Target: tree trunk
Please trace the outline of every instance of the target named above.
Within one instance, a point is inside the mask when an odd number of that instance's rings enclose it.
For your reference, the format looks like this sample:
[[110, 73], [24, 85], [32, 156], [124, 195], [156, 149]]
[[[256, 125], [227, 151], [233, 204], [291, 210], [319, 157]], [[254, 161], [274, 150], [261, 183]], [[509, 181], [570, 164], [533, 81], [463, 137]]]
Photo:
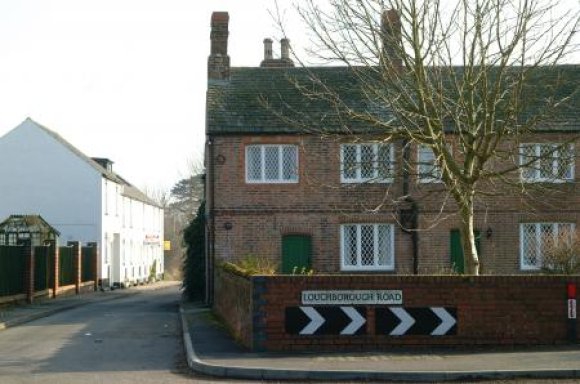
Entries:
[[465, 269], [465, 273], [471, 275], [479, 275], [479, 267], [480, 265], [475, 240], [474, 215], [473, 198], [471, 197], [465, 201], [461, 210], [461, 214], [462, 224], [460, 229], [464, 256]]

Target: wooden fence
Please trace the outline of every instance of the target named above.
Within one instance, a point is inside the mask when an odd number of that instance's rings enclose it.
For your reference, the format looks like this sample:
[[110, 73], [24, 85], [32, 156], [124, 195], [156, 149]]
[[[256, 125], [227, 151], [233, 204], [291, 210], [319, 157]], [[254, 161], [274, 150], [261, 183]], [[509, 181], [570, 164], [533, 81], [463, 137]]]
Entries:
[[14, 246], [0, 246], [0, 303], [21, 300], [33, 301], [35, 297], [47, 296], [52, 297], [68, 292], [80, 293], [82, 289], [97, 290], [98, 247], [94, 242], [86, 246], [81, 246], [80, 242], [69, 242], [67, 246], [56, 246], [55, 241], [42, 246], [32, 246], [28, 243]]

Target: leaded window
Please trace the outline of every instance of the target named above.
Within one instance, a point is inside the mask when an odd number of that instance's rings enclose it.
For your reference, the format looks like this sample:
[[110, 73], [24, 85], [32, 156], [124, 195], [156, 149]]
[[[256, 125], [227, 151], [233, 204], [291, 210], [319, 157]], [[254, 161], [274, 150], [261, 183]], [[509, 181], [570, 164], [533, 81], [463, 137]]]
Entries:
[[391, 224], [345, 224], [341, 226], [341, 264], [342, 270], [394, 270], [394, 226]]
[[298, 150], [296, 145], [251, 145], [246, 147], [246, 181], [249, 183], [294, 183], [298, 182]]
[[562, 182], [569, 181], [574, 179], [574, 149], [572, 145], [566, 145], [551, 143], [544, 143], [540, 144], [520, 144], [520, 154], [521, 176], [523, 181], [530, 182]]
[[341, 181], [344, 183], [351, 183], [374, 182], [388, 183], [392, 182], [395, 169], [394, 148], [393, 144], [365, 143], [360, 144], [341, 144]]
[[559, 241], [571, 240], [574, 229], [574, 224], [570, 223], [525, 223], [520, 225], [520, 265], [522, 270], [539, 270], [543, 265], [543, 261], [544, 257], [551, 248], [558, 245]]
[[441, 169], [437, 164], [435, 156], [433, 152], [432, 148], [424, 145], [419, 145], [418, 150], [418, 162], [417, 166], [418, 178], [420, 182], [425, 183], [441, 182]]

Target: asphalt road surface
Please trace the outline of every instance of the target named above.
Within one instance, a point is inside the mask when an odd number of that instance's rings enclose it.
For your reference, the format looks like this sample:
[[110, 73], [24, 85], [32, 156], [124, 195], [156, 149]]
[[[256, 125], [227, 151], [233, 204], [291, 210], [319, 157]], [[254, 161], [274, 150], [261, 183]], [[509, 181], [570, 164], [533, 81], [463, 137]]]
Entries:
[[178, 286], [155, 290], [145, 290], [129, 297], [98, 303], [90, 304], [0, 332], [0, 384], [25, 383], [59, 384], [150, 383], [189, 383], [207, 381], [190, 374], [185, 363], [178, 319]]

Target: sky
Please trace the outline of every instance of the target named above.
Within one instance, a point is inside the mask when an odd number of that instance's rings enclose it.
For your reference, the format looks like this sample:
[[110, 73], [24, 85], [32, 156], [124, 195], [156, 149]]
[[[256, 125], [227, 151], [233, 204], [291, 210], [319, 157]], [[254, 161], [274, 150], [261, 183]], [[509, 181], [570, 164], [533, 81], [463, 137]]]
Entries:
[[14, 128], [28, 117], [58, 133], [88, 156], [110, 158], [114, 163], [114, 170], [139, 188], [167, 189], [190, 172], [191, 164], [201, 162], [203, 156], [206, 78], [209, 49], [210, 19], [212, 11], [228, 11], [230, 15], [230, 54], [232, 66], [258, 66], [263, 57], [263, 38], [280, 36], [268, 11], [274, 5], [272, 0], [214, 0], [208, 1], [186, 0], [1, 0], [0, 5], [0, 137]]
[[[167, 190], [179, 180], [191, 174], [191, 164], [200, 164], [203, 158], [207, 61], [209, 50], [210, 19], [212, 11], [227, 11], [230, 15], [229, 53], [232, 66], [258, 66], [263, 57], [263, 39], [269, 37], [279, 41], [281, 34], [269, 12], [276, 10], [272, 0], [0, 0], [0, 137], [14, 128], [28, 117], [58, 133], [88, 156], [110, 158], [114, 163], [114, 170], [139, 188], [150, 190]], [[292, 0], [279, 0], [280, 10], [287, 27], [285, 31], [295, 49], [308, 46], [309, 42], [291, 6]], [[561, 0], [569, 4], [578, 4], [579, 0]], [[278, 54], [279, 46], [274, 44], [274, 53]]]

